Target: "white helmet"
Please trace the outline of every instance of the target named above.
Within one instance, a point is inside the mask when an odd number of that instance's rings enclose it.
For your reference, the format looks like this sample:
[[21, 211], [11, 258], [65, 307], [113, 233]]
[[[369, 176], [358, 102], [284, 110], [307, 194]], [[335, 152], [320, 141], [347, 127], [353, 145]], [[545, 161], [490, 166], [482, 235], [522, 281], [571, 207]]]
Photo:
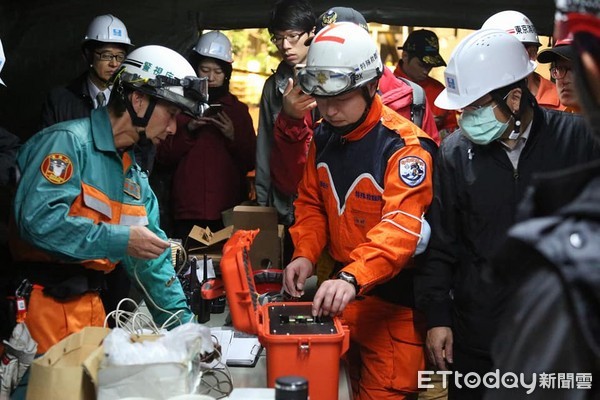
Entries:
[[439, 94], [434, 103], [439, 108], [451, 110], [461, 109], [496, 89], [501, 88], [521, 80], [534, 71], [537, 63], [530, 60], [526, 50], [519, 40], [504, 31], [496, 29], [484, 29], [474, 32], [464, 38], [454, 50], [444, 73], [446, 88]]
[[130, 39], [126, 28], [123, 22], [116, 17], [110, 14], [96, 16], [90, 24], [82, 43], [84, 44], [90, 41], [97, 41], [107, 43], [114, 43], [123, 44], [129, 46], [133, 46]]
[[150, 45], [141, 47], [131, 52], [123, 62], [120, 70], [115, 75], [116, 85], [120, 84], [145, 93], [153, 97], [165, 100], [179, 107], [186, 113], [200, 117], [207, 106], [206, 103], [208, 99], [208, 84], [206, 78], [198, 78], [194, 70], [187, 60], [177, 52], [162, 46]]
[[383, 72], [383, 67], [376, 44], [372, 39], [368, 32], [358, 25], [352, 22], [340, 22], [329, 25], [317, 33], [308, 50], [306, 67], [298, 72], [298, 81], [304, 93], [320, 96], [335, 96], [363, 85], [370, 81], [378, 79]]
[[231, 43], [227, 37], [222, 33], [218, 31], [212, 31], [202, 35], [199, 39], [197, 43], [193, 48], [194, 51], [201, 55], [222, 60], [229, 63], [233, 62]]
[[520, 12], [511, 10], [505, 10], [497, 13], [488, 18], [481, 27], [481, 29], [501, 29], [514, 36], [521, 42], [526, 45], [528, 44], [532, 45], [541, 46], [538, 35], [534, 26], [530, 19]]

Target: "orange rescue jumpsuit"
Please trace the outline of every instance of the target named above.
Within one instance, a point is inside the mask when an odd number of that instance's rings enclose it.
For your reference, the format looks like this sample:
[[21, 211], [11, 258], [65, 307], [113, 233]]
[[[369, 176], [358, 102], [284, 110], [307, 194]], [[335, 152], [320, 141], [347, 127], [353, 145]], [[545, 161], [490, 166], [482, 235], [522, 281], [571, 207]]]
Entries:
[[365, 121], [353, 131], [343, 136], [335, 133], [327, 123], [321, 124], [315, 131], [303, 177], [299, 185], [294, 224], [290, 230], [295, 246], [294, 258], [305, 257], [315, 264], [324, 247], [344, 270], [354, 275], [360, 287], [359, 295], [365, 298], [350, 303], [343, 313], [343, 318], [350, 328], [351, 336], [350, 363], [355, 399], [397, 399], [417, 391], [417, 371], [424, 368], [423, 337], [425, 328], [420, 317], [413, 308], [387, 301], [379, 296], [368, 294], [377, 286], [395, 279], [401, 271], [410, 264], [418, 242], [423, 217], [432, 199], [432, 154], [424, 148], [435, 151], [436, 146], [429, 136], [409, 121], [382, 104], [380, 97], [376, 95]]

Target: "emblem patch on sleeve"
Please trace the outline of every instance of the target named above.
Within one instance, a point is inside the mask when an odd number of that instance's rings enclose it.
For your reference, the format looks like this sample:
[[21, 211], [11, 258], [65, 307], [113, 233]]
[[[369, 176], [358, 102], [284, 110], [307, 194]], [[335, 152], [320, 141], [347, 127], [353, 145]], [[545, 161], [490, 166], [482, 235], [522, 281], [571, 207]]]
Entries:
[[411, 187], [417, 186], [423, 182], [426, 176], [426, 164], [421, 158], [414, 156], [409, 156], [402, 158], [399, 162], [399, 175], [402, 181], [406, 184]]
[[43, 161], [40, 168], [43, 176], [51, 183], [60, 185], [65, 183], [72, 177], [73, 171], [73, 166], [71, 160], [65, 155], [57, 153], [54, 153], [47, 156]]

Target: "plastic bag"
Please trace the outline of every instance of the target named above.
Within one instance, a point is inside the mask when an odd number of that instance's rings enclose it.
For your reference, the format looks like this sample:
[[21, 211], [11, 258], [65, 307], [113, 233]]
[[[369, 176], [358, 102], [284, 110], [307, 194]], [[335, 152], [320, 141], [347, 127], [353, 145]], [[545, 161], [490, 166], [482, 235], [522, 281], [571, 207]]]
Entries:
[[102, 366], [112, 366], [137, 365], [174, 362], [179, 363], [185, 363], [190, 361], [199, 354], [209, 354], [215, 351], [209, 328], [195, 323], [188, 323], [179, 326], [169, 331], [162, 332], [155, 340], [132, 341], [130, 332], [120, 328], [115, 328], [106, 337], [104, 341], [105, 358]]

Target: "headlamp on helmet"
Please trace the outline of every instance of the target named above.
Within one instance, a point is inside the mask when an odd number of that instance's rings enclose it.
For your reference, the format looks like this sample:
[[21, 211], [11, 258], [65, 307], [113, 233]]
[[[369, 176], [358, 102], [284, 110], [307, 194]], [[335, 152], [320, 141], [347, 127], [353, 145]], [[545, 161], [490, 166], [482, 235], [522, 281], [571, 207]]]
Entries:
[[162, 46], [149, 45], [139, 48], [130, 53], [123, 62], [120, 70], [115, 75], [114, 79], [117, 85], [124, 85], [149, 95], [154, 98], [165, 100], [180, 108], [186, 113], [194, 117], [200, 117], [208, 107], [208, 82], [206, 78], [198, 78], [193, 68], [184, 57], [172, 50]]
[[[119, 74], [122, 82], [138, 90], [151, 96], [159, 98], [174, 104], [182, 109], [183, 112], [193, 117], [202, 117], [208, 106], [208, 78], [201, 78], [194, 76], [187, 76], [181, 79], [162, 75], [157, 75], [153, 78], [142, 78], [138, 74], [126, 72], [126, 67], [123, 72]], [[183, 96], [176, 91], [175, 88], [183, 88]]]

